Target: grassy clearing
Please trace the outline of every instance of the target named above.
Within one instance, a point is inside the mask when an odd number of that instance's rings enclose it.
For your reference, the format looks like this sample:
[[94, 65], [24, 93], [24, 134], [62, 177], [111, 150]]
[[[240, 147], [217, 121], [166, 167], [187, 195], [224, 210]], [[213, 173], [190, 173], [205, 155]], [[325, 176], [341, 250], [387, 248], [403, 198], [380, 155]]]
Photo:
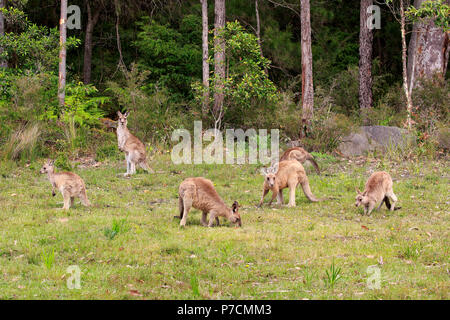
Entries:
[[[132, 178], [124, 178], [125, 162], [107, 162], [96, 168], [79, 168], [75, 170], [85, 181], [93, 208], [85, 208], [78, 201], [68, 213], [62, 212], [62, 195], [52, 197], [50, 184], [45, 175], [39, 175], [40, 163], [33, 163], [27, 167], [17, 167], [9, 162], [0, 164], [0, 299], [298, 299], [449, 299], [449, 162], [403, 163], [394, 165], [380, 161], [340, 161], [329, 157], [320, 159], [323, 174], [319, 177], [308, 167], [312, 192], [319, 197], [330, 196], [334, 199], [319, 203], [309, 203], [299, 188], [296, 195], [297, 208], [275, 206], [256, 209], [261, 192], [262, 177], [255, 166], [172, 165], [169, 156], [159, 156], [151, 164], [157, 173], [150, 175], [140, 172]], [[188, 176], [203, 176], [213, 180], [219, 193], [229, 205], [236, 199], [242, 205], [243, 228], [235, 228], [224, 220], [221, 227], [205, 228], [200, 225], [200, 212], [191, 210], [186, 229], [180, 229], [178, 220], [172, 218], [177, 212], [177, 192], [179, 183]], [[368, 217], [354, 207], [355, 186], [362, 188], [372, 170], [389, 170], [394, 179], [394, 189], [402, 209], [391, 213], [385, 207]], [[367, 287], [367, 266], [378, 265], [381, 271], [381, 288], [372, 290]], [[81, 289], [67, 289], [66, 282], [69, 276], [66, 271], [72, 264], [81, 268]]]

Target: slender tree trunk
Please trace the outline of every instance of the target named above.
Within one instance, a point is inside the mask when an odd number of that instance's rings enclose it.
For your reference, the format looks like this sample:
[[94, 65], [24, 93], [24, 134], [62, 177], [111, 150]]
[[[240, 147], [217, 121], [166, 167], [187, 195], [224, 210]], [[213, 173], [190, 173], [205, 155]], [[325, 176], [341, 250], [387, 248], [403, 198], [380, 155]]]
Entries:
[[[436, 74], [444, 78], [446, 72], [449, 56], [450, 49], [449, 34], [444, 32], [441, 28], [435, 26], [433, 22], [425, 24], [420, 22], [414, 24], [408, 50], [408, 82], [410, 95], [421, 78], [430, 79]], [[414, 0], [414, 6], [419, 9], [425, 0]], [[450, 4], [448, 0], [445, 3]]]
[[85, 85], [91, 83], [92, 63], [93, 39], [93, 34], [94, 28], [99, 18], [100, 12], [98, 8], [94, 14], [92, 14], [92, 10], [88, 0], [86, 1], [87, 15], [88, 16], [85, 35], [84, 55], [83, 76], [83, 81]]
[[[360, 56], [359, 65], [359, 99], [361, 111], [367, 110], [372, 107], [373, 100], [372, 93], [372, 61], [373, 39], [373, 32], [369, 27], [367, 23], [370, 16], [370, 14], [366, 12], [369, 6], [373, 5], [373, 0], [361, 0], [360, 11], [360, 20], [359, 51]], [[367, 123], [367, 116], [366, 112], [363, 112], [364, 122]]]
[[119, 61], [118, 66], [119, 68], [123, 68], [123, 71], [127, 72], [125, 63], [123, 59], [123, 55], [122, 50], [120, 36], [119, 28], [120, 24], [120, 5], [118, 0], [114, 0], [114, 2], [116, 17], [115, 29], [116, 33], [116, 39], [117, 47], [119, 55]]
[[66, 44], [67, 32], [66, 28], [67, 20], [67, 0], [61, 0], [61, 5], [60, 28], [60, 44], [59, 67], [59, 75], [58, 96], [59, 106], [64, 106], [65, 100], [65, 95], [66, 73]]
[[209, 33], [208, 12], [208, 0], [200, 0], [202, 7], [202, 39], [203, 59], [203, 63], [202, 67], [203, 73], [203, 81], [204, 91], [202, 107], [202, 118], [205, 120], [209, 110], [209, 60], [208, 33]]
[[215, 39], [214, 43], [215, 47], [214, 59], [215, 61], [215, 83], [214, 102], [214, 106], [213, 111], [216, 123], [215, 128], [219, 129], [223, 111], [224, 97], [225, 64], [225, 40], [223, 37], [222, 33], [225, 27], [225, 0], [215, 0]]
[[[0, 11], [0, 37], [3, 37], [5, 33], [5, 26], [4, 17], [2, 13]], [[0, 58], [0, 68], [7, 68], [7, 61], [1, 60]], [[4, 8], [5, 6], [5, 0], [0, 0], [0, 8]], [[3, 50], [4, 49], [0, 47], [0, 55], [2, 54]]]
[[[260, 20], [259, 9], [258, 0], [255, 0], [255, 11], [257, 26], [256, 31], [257, 41], [260, 48], [260, 54], [263, 59], [264, 57], [262, 48], [261, 35], [261, 29]], [[265, 73], [268, 74], [268, 72], [267, 68], [264, 68]]]
[[312, 58], [311, 41], [310, 5], [310, 0], [301, 0], [301, 31], [302, 75], [302, 128], [300, 132], [300, 138], [307, 136], [310, 130], [311, 121], [313, 116], [314, 95], [313, 80]]
[[403, 87], [404, 91], [407, 101], [407, 126], [409, 130], [412, 128], [411, 114], [412, 112], [412, 102], [411, 95], [408, 84], [407, 67], [407, 56], [406, 33], [406, 22], [405, 15], [404, 0], [400, 0], [400, 21], [401, 27], [402, 49], [402, 58], [403, 80]]

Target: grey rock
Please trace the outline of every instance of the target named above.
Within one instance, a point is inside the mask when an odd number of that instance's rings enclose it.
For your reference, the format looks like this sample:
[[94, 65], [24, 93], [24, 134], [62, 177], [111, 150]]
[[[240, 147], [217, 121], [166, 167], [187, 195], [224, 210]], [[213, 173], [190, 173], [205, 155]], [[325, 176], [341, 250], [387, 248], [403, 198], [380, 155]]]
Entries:
[[345, 156], [350, 157], [365, 155], [369, 152], [377, 150], [377, 151], [384, 152], [393, 148], [397, 148], [404, 149], [413, 144], [415, 144], [415, 137], [409, 133], [406, 129], [396, 127], [378, 126], [362, 126], [358, 132], [354, 132], [342, 139], [340, 144], [338, 147], [338, 151]]

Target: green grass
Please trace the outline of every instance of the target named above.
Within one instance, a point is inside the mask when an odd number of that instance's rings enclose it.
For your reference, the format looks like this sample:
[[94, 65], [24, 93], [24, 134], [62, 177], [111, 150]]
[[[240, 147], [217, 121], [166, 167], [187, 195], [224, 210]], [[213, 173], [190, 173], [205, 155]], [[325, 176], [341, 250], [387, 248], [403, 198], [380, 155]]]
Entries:
[[[299, 187], [296, 196], [297, 208], [274, 206], [257, 209], [263, 179], [255, 165], [220, 165], [172, 165], [169, 155], [156, 157], [151, 163], [156, 174], [146, 174], [141, 171], [131, 178], [124, 178], [125, 163], [112, 161], [95, 168], [74, 167], [76, 172], [85, 180], [93, 207], [84, 208], [77, 199], [68, 213], [62, 211], [62, 196], [51, 197], [51, 185], [45, 176], [39, 174], [40, 162], [20, 167], [10, 162], [0, 164], [0, 299], [331, 299], [449, 299], [449, 162], [405, 162], [394, 164], [384, 161], [345, 161], [324, 157], [318, 161], [324, 174], [318, 176], [308, 167], [311, 189], [316, 196], [334, 198], [320, 203], [309, 203]], [[196, 209], [190, 212], [186, 228], [179, 228], [177, 195], [179, 183], [189, 176], [203, 176], [213, 180], [219, 193], [230, 206], [235, 199], [241, 204], [242, 228], [236, 228], [224, 220], [220, 227], [206, 228], [200, 225], [200, 214]], [[372, 170], [387, 169], [394, 178], [394, 189], [402, 209], [391, 213], [384, 207], [368, 217], [362, 215], [362, 209], [354, 207], [355, 185], [361, 189]], [[381, 271], [381, 289], [370, 290], [367, 286], [367, 266], [378, 265]], [[68, 289], [66, 284], [68, 277], [67, 268], [73, 264], [81, 268], [81, 289]]]

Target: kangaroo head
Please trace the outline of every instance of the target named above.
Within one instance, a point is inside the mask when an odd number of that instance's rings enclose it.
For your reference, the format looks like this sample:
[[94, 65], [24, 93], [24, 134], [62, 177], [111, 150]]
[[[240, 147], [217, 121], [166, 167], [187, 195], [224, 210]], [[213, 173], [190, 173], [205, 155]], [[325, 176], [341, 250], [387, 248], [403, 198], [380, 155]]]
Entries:
[[240, 227], [242, 226], [242, 222], [240, 214], [238, 211], [239, 207], [239, 205], [237, 201], [234, 201], [231, 208], [231, 215], [229, 220], [233, 223], [238, 224], [236, 225]]
[[276, 175], [278, 171], [278, 162], [271, 167], [267, 168], [262, 168], [261, 170], [261, 174], [264, 175], [265, 179], [265, 183], [270, 187], [268, 188], [273, 188], [276, 182]]
[[367, 191], [366, 193], [366, 191], [362, 193], [357, 187], [356, 189], [357, 195], [355, 199], [356, 200], [355, 205], [357, 207], [361, 206], [359, 205], [364, 205], [368, 203]]
[[43, 166], [40, 170], [40, 173], [53, 173], [54, 171], [54, 160], [48, 160]]
[[119, 111], [118, 110], [117, 114], [119, 118], [118, 119], [118, 126], [121, 127], [127, 127], [127, 118], [129, 114], [129, 111], [128, 111], [123, 114]]

